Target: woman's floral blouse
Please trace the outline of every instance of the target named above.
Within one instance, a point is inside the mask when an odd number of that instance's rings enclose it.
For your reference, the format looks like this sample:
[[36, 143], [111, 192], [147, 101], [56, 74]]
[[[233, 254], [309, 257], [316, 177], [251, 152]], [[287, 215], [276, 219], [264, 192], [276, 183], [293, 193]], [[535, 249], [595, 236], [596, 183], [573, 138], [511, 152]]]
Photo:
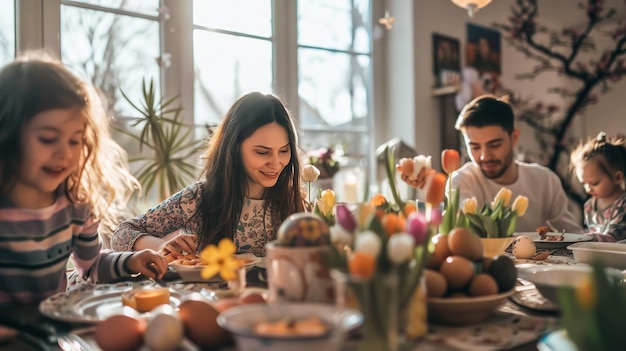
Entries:
[[[135, 242], [140, 236], [151, 235], [161, 238], [175, 231], [182, 229], [198, 233], [200, 226], [199, 216], [194, 217], [200, 197], [203, 181], [188, 186], [145, 213], [122, 223], [112, 236], [111, 243], [114, 250], [121, 251], [132, 251]], [[276, 239], [276, 235], [273, 228], [270, 211], [264, 211], [264, 200], [257, 200], [246, 198], [244, 203], [234, 238], [239, 253], [252, 253], [258, 256], [265, 256], [265, 243]]]
[[594, 235], [598, 241], [608, 241], [612, 242], [626, 240], [626, 192], [622, 196], [615, 201], [608, 207], [604, 209], [600, 209], [596, 208], [596, 199], [592, 198], [587, 201], [584, 206], [584, 221], [589, 233]]

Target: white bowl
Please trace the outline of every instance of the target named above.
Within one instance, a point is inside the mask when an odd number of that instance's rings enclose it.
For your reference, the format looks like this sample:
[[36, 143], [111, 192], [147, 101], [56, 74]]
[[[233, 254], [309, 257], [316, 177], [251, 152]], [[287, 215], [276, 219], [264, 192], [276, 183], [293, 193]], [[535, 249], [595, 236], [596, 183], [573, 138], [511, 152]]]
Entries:
[[620, 269], [626, 269], [626, 244], [622, 243], [596, 242], [583, 242], [570, 245], [566, 248], [573, 251], [576, 262], [590, 264], [595, 260], [599, 260], [604, 266]]
[[[266, 350], [279, 351], [337, 351], [341, 350], [346, 333], [355, 329], [363, 323], [363, 317], [360, 312], [350, 309], [343, 309], [333, 305], [316, 303], [277, 303], [273, 304], [255, 304], [243, 305], [231, 308], [221, 313], [217, 319], [217, 323], [226, 330], [232, 333], [239, 351], [262, 351]], [[329, 333], [319, 336], [268, 336], [256, 334], [253, 327], [263, 322], [275, 322], [286, 318], [303, 319], [309, 317], [318, 317], [321, 321], [329, 326]]]
[[[518, 267], [518, 277], [532, 282], [543, 296], [558, 306], [558, 292], [559, 288], [564, 286], [577, 287], [592, 273], [592, 267], [585, 265], [554, 265], [550, 266], [542, 266]], [[606, 268], [607, 274], [614, 274], [621, 277], [621, 271], [610, 268]]]

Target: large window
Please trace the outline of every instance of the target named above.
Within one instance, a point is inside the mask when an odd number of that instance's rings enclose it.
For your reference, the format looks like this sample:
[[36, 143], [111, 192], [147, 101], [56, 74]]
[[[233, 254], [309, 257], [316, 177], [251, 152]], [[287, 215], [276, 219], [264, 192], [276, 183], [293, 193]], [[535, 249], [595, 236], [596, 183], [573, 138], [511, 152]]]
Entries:
[[196, 123], [217, 124], [228, 109], [239, 96], [251, 91], [271, 92], [273, 84], [272, 0], [241, 0], [219, 1], [194, 0], [193, 17], [194, 26], [193, 37], [193, 58], [195, 75], [194, 88], [194, 110]]
[[[141, 80], [154, 80], [158, 94], [170, 97], [179, 95], [185, 121], [196, 125], [198, 138], [206, 136], [205, 125], [216, 125], [237, 98], [250, 91], [274, 92], [284, 100], [295, 117], [300, 133], [301, 146], [306, 150], [330, 147], [345, 150], [344, 166], [366, 170], [374, 167], [372, 160], [371, 63], [371, 0], [81, 0], [48, 0], [40, 3], [46, 19], [39, 30], [34, 27], [32, 38], [38, 38], [44, 32], [42, 47], [54, 48], [58, 45], [63, 62], [101, 89], [106, 95], [110, 110], [117, 119], [119, 126], [130, 128], [127, 119], [137, 115], [122, 93], [139, 107], [142, 101]], [[132, 141], [117, 135], [118, 141], [133, 153]], [[5, 36], [5, 29], [15, 25], [4, 23], [8, 16], [3, 16], [0, 28]], [[30, 21], [37, 20], [30, 10], [24, 12]], [[60, 36], [48, 35], [55, 28], [60, 28]], [[13, 0], [0, 0], [0, 4], [13, 3]]]
[[[298, 0], [298, 75], [299, 113], [303, 144], [306, 148], [329, 147], [344, 151], [343, 167], [346, 174], [340, 174], [335, 180], [335, 191], [339, 200], [352, 202], [362, 200], [366, 193], [367, 182], [365, 177], [371, 161], [368, 157], [372, 149], [370, 100], [371, 94], [371, 79], [370, 0]], [[345, 191], [348, 183], [350, 189], [357, 188], [356, 196], [354, 191]]]
[[0, 0], [0, 8], [2, 8], [3, 15], [0, 18], [0, 66], [1, 66], [12, 61], [15, 55], [15, 13], [14, 0]]
[[159, 89], [161, 80], [159, 60], [160, 55], [159, 0], [141, 1], [105, 0], [92, 0], [90, 1], [63, 1], [61, 7], [61, 55], [63, 62], [100, 88], [105, 95], [113, 113], [118, 117], [127, 117], [136, 114], [122, 96], [122, 92], [136, 105], [140, 104], [142, 97], [142, 80], [153, 80]]

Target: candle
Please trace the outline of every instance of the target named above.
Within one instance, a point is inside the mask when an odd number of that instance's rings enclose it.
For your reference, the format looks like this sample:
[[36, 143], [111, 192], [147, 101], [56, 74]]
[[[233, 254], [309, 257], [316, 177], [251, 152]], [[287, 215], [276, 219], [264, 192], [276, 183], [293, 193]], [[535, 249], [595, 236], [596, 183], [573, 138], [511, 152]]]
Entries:
[[356, 181], [348, 180], [346, 180], [343, 187], [344, 193], [344, 201], [348, 203], [357, 203], [358, 201], [358, 185]]

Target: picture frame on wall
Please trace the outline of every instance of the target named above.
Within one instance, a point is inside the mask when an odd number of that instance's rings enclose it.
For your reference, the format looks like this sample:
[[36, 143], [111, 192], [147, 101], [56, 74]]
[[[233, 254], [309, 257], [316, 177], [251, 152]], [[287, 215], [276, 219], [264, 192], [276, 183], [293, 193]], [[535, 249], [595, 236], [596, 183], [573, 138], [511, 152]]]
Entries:
[[433, 73], [435, 77], [436, 87], [444, 87], [454, 85], [459, 82], [461, 73], [460, 46], [460, 40], [455, 38], [436, 33], [433, 33], [432, 39], [433, 47]]
[[501, 59], [501, 32], [490, 28], [484, 27], [470, 23], [467, 23], [466, 61], [468, 66], [475, 68], [481, 75], [487, 73], [496, 74], [500, 77], [502, 64]]

